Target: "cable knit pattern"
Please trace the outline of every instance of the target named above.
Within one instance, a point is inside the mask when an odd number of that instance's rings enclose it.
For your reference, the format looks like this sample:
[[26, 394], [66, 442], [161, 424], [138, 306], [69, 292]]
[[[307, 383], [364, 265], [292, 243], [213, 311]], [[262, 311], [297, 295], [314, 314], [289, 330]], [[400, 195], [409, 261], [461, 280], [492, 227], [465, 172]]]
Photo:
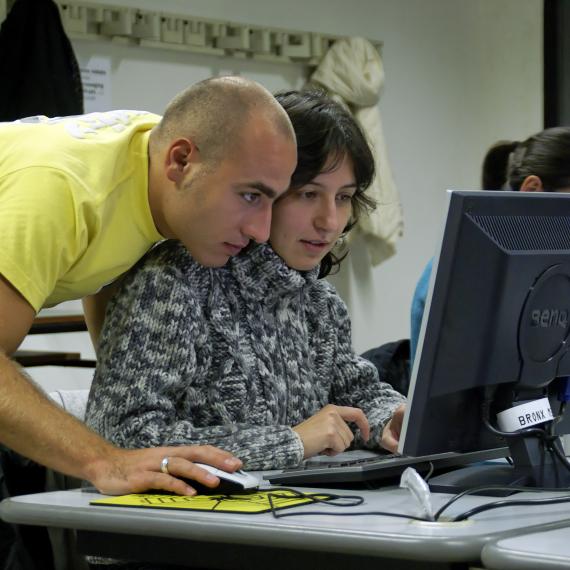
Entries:
[[[388, 385], [379, 381], [375, 367], [352, 352], [350, 322], [345, 305], [328, 282], [317, 279], [318, 268], [304, 274], [288, 268], [268, 245], [260, 245], [229, 261], [224, 268], [211, 269], [198, 265], [178, 242], [166, 242], [153, 249], [127, 277], [109, 307], [101, 340], [98, 363], [87, 406], [87, 424], [120, 447], [134, 448], [164, 445], [209, 444], [229, 450], [243, 460], [246, 469], [268, 469], [295, 466], [303, 459], [303, 444], [292, 428], [329, 403], [363, 408], [373, 429], [369, 447], [377, 447], [381, 430], [403, 398]], [[357, 433], [357, 445], [362, 445]]]

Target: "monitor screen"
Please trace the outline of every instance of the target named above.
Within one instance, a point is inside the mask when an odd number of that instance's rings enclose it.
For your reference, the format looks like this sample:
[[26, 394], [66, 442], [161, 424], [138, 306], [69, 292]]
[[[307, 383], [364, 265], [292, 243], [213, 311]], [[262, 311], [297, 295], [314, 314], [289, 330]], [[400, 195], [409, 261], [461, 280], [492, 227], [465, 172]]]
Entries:
[[[408, 396], [409, 401], [398, 451], [405, 455], [417, 456], [450, 452], [470, 452], [509, 446], [518, 460], [523, 474], [526, 460], [512, 447], [520, 444], [521, 438], [505, 437], [484, 424], [486, 414], [492, 426], [497, 427], [497, 413], [517, 405], [550, 396], [564, 380], [558, 379], [570, 375], [570, 355], [567, 342], [570, 329], [570, 194], [466, 191], [448, 191], [448, 207], [439, 254], [435, 259]], [[557, 458], [544, 460], [545, 438], [539, 439], [530, 453], [532, 464], [538, 452], [542, 471], [552, 469], [547, 464]], [[524, 484], [550, 486], [566, 480], [566, 474], [531, 481], [528, 477]], [[522, 445], [528, 447], [530, 432], [524, 436]], [[555, 469], [570, 475], [564, 466]], [[537, 427], [544, 431], [545, 423]]]

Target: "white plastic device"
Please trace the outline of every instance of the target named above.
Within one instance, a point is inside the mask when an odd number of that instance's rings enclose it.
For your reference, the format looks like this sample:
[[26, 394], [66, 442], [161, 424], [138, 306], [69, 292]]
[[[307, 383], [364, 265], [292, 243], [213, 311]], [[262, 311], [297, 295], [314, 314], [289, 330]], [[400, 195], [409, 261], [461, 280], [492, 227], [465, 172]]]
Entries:
[[196, 463], [196, 465], [214, 475], [220, 479], [220, 484], [217, 488], [210, 489], [210, 492], [230, 492], [254, 490], [259, 487], [259, 480], [254, 476], [241, 470], [238, 470], [232, 473], [224, 471], [208, 464]]

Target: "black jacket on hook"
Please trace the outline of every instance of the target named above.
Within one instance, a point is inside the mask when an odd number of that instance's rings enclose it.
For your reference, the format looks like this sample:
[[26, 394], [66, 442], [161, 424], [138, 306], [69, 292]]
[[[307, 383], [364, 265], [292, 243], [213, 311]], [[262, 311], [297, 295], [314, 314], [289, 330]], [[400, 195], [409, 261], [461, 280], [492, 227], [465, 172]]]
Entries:
[[0, 29], [0, 117], [0, 121], [10, 121], [33, 115], [61, 116], [83, 113], [83, 97], [79, 68], [70, 42], [65, 33], [56, 4], [51, 0], [16, 0]]

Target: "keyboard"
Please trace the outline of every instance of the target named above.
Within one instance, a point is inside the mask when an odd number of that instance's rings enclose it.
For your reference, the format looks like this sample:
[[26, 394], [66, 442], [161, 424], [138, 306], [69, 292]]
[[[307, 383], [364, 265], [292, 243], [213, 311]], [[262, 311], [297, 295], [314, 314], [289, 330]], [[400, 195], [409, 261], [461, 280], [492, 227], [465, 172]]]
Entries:
[[421, 474], [425, 474], [433, 469], [437, 470], [470, 464], [475, 462], [505, 457], [508, 453], [507, 448], [501, 448], [482, 451], [465, 453], [448, 453], [418, 457], [409, 457], [392, 454], [368, 454], [364, 457], [358, 456], [352, 458], [349, 452], [330, 458], [321, 456], [304, 461], [300, 466], [281, 471], [265, 474], [264, 479], [275, 485], [307, 485], [320, 486], [324, 484], [345, 484], [390, 480], [400, 476], [407, 466], [411, 466]]

